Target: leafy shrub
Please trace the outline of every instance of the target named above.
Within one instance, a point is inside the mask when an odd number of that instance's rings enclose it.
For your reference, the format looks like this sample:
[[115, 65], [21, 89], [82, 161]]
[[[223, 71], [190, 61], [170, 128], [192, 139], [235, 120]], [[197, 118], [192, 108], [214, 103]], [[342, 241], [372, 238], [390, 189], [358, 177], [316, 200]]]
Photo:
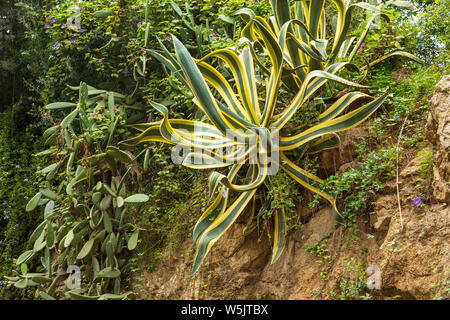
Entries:
[[[129, 106], [125, 104], [123, 95], [94, 88], [82, 83], [78, 89], [80, 97], [78, 103], [58, 102], [47, 105], [48, 110], [70, 109], [64, 119], [45, 131], [43, 137], [51, 146], [48, 150], [38, 153], [38, 156], [50, 155], [54, 162], [40, 171], [46, 178], [38, 193], [31, 198], [26, 206], [26, 212], [32, 212], [38, 207], [45, 206], [43, 213], [43, 220], [28, 239], [32, 249], [25, 251], [17, 258], [16, 265], [20, 267], [20, 272], [14, 270], [15, 275], [7, 278], [11, 284], [20, 289], [29, 287], [36, 288], [35, 295], [45, 299], [65, 298], [86, 299], [124, 299], [132, 296], [130, 292], [121, 294], [121, 277], [129, 272], [133, 266], [128, 263], [126, 249], [133, 250], [137, 245], [139, 230], [133, 222], [133, 213], [137, 211], [135, 206], [147, 201], [149, 197], [144, 194], [133, 194], [132, 182], [138, 180], [140, 175], [135, 158], [130, 154], [113, 146], [113, 142], [125, 138], [123, 126], [128, 119], [129, 108], [139, 108], [139, 105]], [[81, 281], [77, 288], [61, 285], [71, 267], [80, 263]], [[35, 273], [28, 272], [30, 262], [36, 262]]]

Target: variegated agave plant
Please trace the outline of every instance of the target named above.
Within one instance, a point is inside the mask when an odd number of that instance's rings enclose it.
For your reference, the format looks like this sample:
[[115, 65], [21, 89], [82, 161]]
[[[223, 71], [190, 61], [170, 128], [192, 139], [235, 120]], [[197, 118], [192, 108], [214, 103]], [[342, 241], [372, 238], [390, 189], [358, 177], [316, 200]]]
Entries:
[[[211, 204], [200, 217], [193, 231], [193, 236], [197, 249], [192, 273], [195, 274], [212, 246], [234, 222], [257, 193], [258, 188], [270, 180], [270, 167], [276, 165], [301, 185], [309, 190], [322, 196], [331, 203], [333, 214], [338, 221], [344, 221], [336, 207], [336, 199], [320, 190], [323, 180], [301, 168], [289, 159], [286, 153], [301, 147], [309, 146], [315, 152], [339, 146], [335, 133], [354, 127], [369, 117], [383, 102], [387, 96], [387, 92], [376, 99], [360, 92], [349, 92], [330, 104], [325, 104], [321, 114], [314, 120], [312, 125], [298, 127], [294, 133], [282, 130], [295, 113], [316, 96], [328, 81], [332, 81], [356, 88], [369, 88], [361, 84], [347, 80], [338, 75], [343, 68], [356, 67], [348, 62], [332, 62], [348, 50], [341, 48], [352, 43], [345, 36], [352, 6], [340, 1], [334, 1], [339, 7], [337, 34], [330, 56], [326, 54], [327, 41], [319, 38], [325, 38], [324, 17], [324, 0], [296, 2], [297, 20], [291, 20], [288, 2], [272, 0], [276, 17], [270, 19], [270, 24], [247, 9], [237, 12], [249, 21], [243, 30], [241, 42], [248, 44], [240, 53], [232, 49], [222, 49], [212, 52], [200, 60], [194, 60], [180, 41], [172, 36], [175, 52], [173, 56], [160, 41], [163, 54], [150, 50], [151, 54], [162, 63], [184, 84], [193, 92], [195, 104], [206, 114], [205, 121], [170, 119], [166, 106], [151, 102], [152, 106], [164, 116], [161, 121], [134, 126], [142, 133], [124, 143], [128, 145], [157, 141], [181, 146], [191, 151], [184, 159], [182, 164], [190, 168], [204, 169], [230, 167], [227, 176], [215, 171], [210, 175], [209, 184]], [[274, 216], [274, 237], [272, 263], [278, 259], [284, 247], [286, 226], [284, 209], [278, 209]], [[255, 61], [266, 74], [264, 103], [260, 104], [258, 92], [260, 88], [255, 71]], [[285, 88], [294, 90], [295, 94], [287, 106], [277, 103], [278, 94]], [[216, 58], [231, 71], [230, 79], [207, 62], [209, 58]], [[270, 60], [270, 68], [266, 67], [257, 56], [253, 46], [258, 42]], [[369, 102], [351, 111], [346, 110], [352, 103], [362, 98]], [[231, 151], [224, 154], [217, 151], [226, 147]], [[237, 192], [238, 196], [231, 199], [230, 191]], [[246, 173], [239, 178], [241, 170]], [[297, 13], [300, 5], [302, 14]]]
[[[302, 84], [306, 79], [309, 73], [314, 70], [324, 70], [331, 73], [339, 72], [343, 68], [357, 69], [355, 65], [351, 64], [361, 47], [374, 21], [378, 16], [390, 20], [380, 9], [381, 4], [377, 7], [364, 2], [350, 4], [350, 0], [329, 0], [336, 6], [337, 14], [333, 27], [335, 33], [331, 40], [327, 39], [327, 22], [325, 10], [325, 0], [315, 0], [311, 1], [305, 0], [296, 1], [282, 0], [270, 0], [271, 6], [274, 13], [267, 21], [263, 18], [255, 15], [252, 10], [247, 8], [237, 11], [234, 15], [240, 16], [243, 20], [248, 21], [242, 32], [242, 36], [248, 40], [256, 61], [265, 73], [270, 72], [257, 57], [254, 50], [255, 45], [261, 44], [261, 40], [254, 31], [254, 20], [258, 21], [273, 32], [283, 50], [283, 57], [286, 64], [282, 74], [282, 83], [284, 87], [295, 92], [301, 89]], [[358, 8], [366, 10], [371, 15], [366, 21], [365, 29], [359, 37], [348, 37], [353, 11]], [[371, 62], [366, 61], [366, 65], [359, 68], [365, 70], [365, 74], [358, 82], [364, 80], [369, 68], [395, 55], [407, 57], [418, 62], [423, 62], [415, 56], [405, 51], [394, 51]], [[337, 66], [336, 62], [348, 62]]]

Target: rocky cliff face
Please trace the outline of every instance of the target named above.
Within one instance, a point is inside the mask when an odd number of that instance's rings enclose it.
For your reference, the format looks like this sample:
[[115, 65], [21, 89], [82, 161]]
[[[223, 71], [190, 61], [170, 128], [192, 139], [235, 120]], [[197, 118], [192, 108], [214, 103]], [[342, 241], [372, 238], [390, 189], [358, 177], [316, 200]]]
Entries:
[[[449, 226], [450, 208], [450, 164], [449, 160], [450, 142], [450, 123], [449, 112], [450, 90], [450, 76], [446, 76], [439, 83], [429, 105], [430, 111], [427, 127], [427, 136], [432, 144], [434, 171], [432, 204], [419, 207], [414, 206], [411, 201], [411, 191], [417, 179], [417, 159], [412, 159], [400, 172], [402, 215], [399, 211], [395, 183], [388, 183], [383, 192], [376, 195], [373, 205], [373, 213], [360, 218], [358, 240], [348, 242], [350, 231], [336, 226], [328, 208], [323, 208], [310, 216], [302, 228], [290, 234], [284, 253], [275, 264], [270, 265], [271, 243], [267, 232], [254, 231], [246, 235], [249, 229], [245, 215], [216, 243], [196, 277], [190, 277], [193, 249], [192, 239], [188, 237], [172, 256], [166, 259], [155, 272], [144, 273], [145, 284], [141, 291], [141, 298], [148, 299], [334, 299], [355, 297], [355, 293], [364, 291], [375, 299], [416, 299], [449, 298], [450, 276], [450, 230]], [[347, 152], [338, 164], [345, 163], [351, 158]], [[355, 127], [355, 135], [362, 130]]]
[[450, 116], [450, 74], [443, 77], [441, 81], [436, 85], [435, 93], [429, 103], [430, 113], [427, 124], [427, 136], [433, 147], [434, 159], [434, 169], [433, 194], [436, 199], [441, 202], [450, 202]]

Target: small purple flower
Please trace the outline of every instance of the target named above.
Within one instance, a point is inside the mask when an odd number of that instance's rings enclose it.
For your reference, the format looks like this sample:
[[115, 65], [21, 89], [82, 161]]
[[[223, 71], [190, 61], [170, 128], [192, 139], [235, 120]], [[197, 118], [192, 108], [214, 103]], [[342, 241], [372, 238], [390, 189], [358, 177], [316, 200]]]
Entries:
[[363, 48], [364, 48], [365, 44], [363, 42], [360, 47]]
[[81, 27], [78, 31], [79, 33], [83, 32], [83, 29]]
[[115, 109], [113, 110], [117, 110], [117, 106], [112, 107]]
[[415, 199], [414, 199], [413, 203], [416, 207], [417, 206], [422, 202], [422, 199], [419, 197]]
[[56, 19], [54, 18], [49, 22], [52, 24], [56, 22]]
[[170, 37], [166, 37], [165, 40], [166, 41], [170, 41]]
[[75, 44], [75, 40], [71, 40], [70, 42], [71, 44]]
[[362, 49], [360, 47], [357, 51], [360, 53], [362, 53]]
[[97, 114], [93, 114], [93, 117], [96, 118], [97, 118], [98, 115]]
[[106, 117], [105, 116], [104, 112], [102, 115], [102, 118]]
[[45, 29], [49, 28], [50, 26], [48, 23], [46, 26], [45, 24]]
[[98, 58], [98, 62], [102, 62], [102, 58]]
[[215, 32], [213, 32], [212, 31], [211, 36], [215, 36]]

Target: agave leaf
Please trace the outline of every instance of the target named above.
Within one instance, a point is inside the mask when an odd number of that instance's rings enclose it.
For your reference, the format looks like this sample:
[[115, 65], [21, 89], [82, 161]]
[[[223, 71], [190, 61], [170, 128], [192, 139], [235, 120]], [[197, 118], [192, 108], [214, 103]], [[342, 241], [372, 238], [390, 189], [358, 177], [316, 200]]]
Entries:
[[245, 208], [256, 192], [256, 189], [250, 191], [242, 192], [238, 199], [233, 203], [227, 211], [217, 217], [214, 221], [202, 234], [199, 238], [197, 244], [197, 250], [193, 267], [192, 274], [195, 274], [212, 246], [234, 222]]
[[283, 207], [282, 209], [277, 209], [274, 216], [274, 239], [272, 255], [271, 264], [275, 263], [278, 260], [282, 253], [285, 245], [286, 225], [285, 211]]
[[410, 59], [419, 63], [424, 63], [424, 61], [417, 57], [416, 56], [404, 51], [396, 51], [389, 54], [383, 56], [376, 60], [371, 62], [369, 65], [371, 67], [393, 56], [401, 56], [406, 57]]

